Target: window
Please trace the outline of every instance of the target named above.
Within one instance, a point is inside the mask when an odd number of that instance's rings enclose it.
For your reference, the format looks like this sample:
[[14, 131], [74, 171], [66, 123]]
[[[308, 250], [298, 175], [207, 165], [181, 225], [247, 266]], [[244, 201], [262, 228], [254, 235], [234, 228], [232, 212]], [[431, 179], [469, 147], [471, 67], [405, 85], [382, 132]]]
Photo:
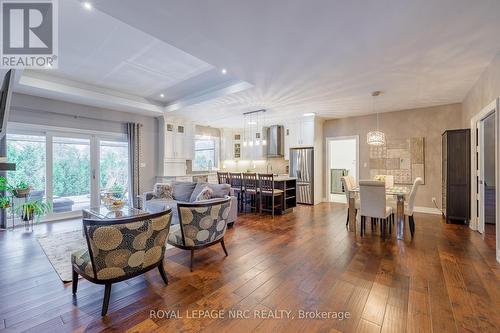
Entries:
[[[16, 171], [8, 171], [7, 176], [8, 182], [15, 187], [22, 183], [29, 185], [31, 189], [31, 198], [34, 200], [45, 200], [46, 174], [46, 140], [44, 136], [13, 134], [7, 134], [7, 159], [9, 162], [16, 163]], [[14, 209], [8, 210], [8, 215], [12, 212], [16, 213], [17, 209], [20, 204], [24, 203], [24, 199], [14, 198]]]
[[125, 199], [128, 199], [128, 175], [129, 171], [128, 146], [128, 142], [112, 141], [105, 141], [101, 140], [100, 143], [100, 185], [99, 183], [101, 191], [118, 190], [123, 192]]
[[[52, 211], [46, 216], [50, 219], [59, 214], [70, 216], [78, 214], [81, 209], [94, 205], [99, 205], [101, 191], [110, 190], [123, 192], [124, 199], [128, 199], [129, 171], [128, 143], [122, 134], [108, 134], [76, 133], [45, 130], [45, 128], [40, 128], [38, 133], [29, 128], [18, 127], [12, 132], [7, 133], [7, 160], [16, 164], [16, 170], [7, 172], [8, 183], [14, 186], [25, 182], [31, 188], [28, 200], [41, 200], [51, 203]], [[10, 225], [12, 220], [11, 212], [16, 212], [19, 205], [25, 202], [25, 198], [13, 198], [14, 208], [7, 211]]]
[[91, 156], [90, 139], [86, 138], [58, 137], [53, 137], [53, 192], [54, 196], [53, 201], [53, 211], [56, 213], [79, 210], [90, 207], [91, 193], [91, 181], [90, 177], [91, 169]]
[[193, 171], [209, 171], [218, 165], [218, 158], [217, 143], [218, 139], [213, 137], [199, 136], [195, 136], [195, 151], [193, 163], [192, 168]]

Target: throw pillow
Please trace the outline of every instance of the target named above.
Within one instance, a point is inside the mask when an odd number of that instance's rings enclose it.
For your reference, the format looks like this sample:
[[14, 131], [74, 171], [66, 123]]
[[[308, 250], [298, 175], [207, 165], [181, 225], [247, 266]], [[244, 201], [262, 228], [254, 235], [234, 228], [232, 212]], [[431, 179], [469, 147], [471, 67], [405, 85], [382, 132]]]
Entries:
[[173, 194], [172, 196], [173, 190], [172, 185], [169, 183], [157, 183], [154, 185], [153, 192], [155, 198], [162, 199], [173, 200]]
[[201, 201], [208, 200], [212, 197], [213, 191], [210, 187], [206, 186], [198, 195], [195, 201]]

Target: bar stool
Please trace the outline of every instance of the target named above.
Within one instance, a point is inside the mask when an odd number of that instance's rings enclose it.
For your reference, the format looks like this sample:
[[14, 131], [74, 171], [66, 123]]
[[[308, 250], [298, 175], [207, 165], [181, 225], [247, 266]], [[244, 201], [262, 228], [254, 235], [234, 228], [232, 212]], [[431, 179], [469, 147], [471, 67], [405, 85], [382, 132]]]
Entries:
[[[260, 199], [260, 212], [265, 211], [271, 211], [274, 220], [275, 210], [277, 208], [284, 207], [284, 191], [279, 189], [275, 188], [274, 178], [274, 174], [259, 174], [258, 177], [259, 177]], [[265, 198], [271, 197], [271, 209], [263, 208], [263, 203]], [[276, 203], [275, 197], [279, 197], [280, 199], [278, 203]]]
[[236, 173], [230, 172], [229, 175], [229, 183], [233, 192], [237, 195], [238, 203], [238, 209], [241, 211], [243, 208], [243, 199], [244, 191], [242, 175], [241, 173]]
[[243, 180], [244, 194], [244, 205], [246, 206], [248, 198], [247, 196], [251, 197], [250, 198], [250, 208], [255, 210], [256, 211], [257, 211], [258, 196], [259, 191], [258, 186], [257, 174], [255, 173], [243, 173], [242, 176]]
[[221, 184], [227, 184], [229, 183], [229, 179], [228, 172], [217, 172], [218, 183]]

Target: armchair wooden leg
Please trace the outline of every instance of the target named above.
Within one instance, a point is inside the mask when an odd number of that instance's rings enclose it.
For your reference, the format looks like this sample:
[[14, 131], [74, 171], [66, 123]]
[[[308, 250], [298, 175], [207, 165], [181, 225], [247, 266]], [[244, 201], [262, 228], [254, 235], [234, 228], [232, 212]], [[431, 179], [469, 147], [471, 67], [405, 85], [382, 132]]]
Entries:
[[158, 264], [158, 269], [161, 276], [166, 286], [167, 284], [168, 286], [168, 279], [166, 273], [164, 269], [163, 262], [160, 262], [159, 266]]
[[78, 274], [73, 268], [72, 273], [72, 292], [74, 296], [77, 292], [78, 282]]
[[190, 269], [191, 273], [193, 271], [193, 267], [194, 253], [194, 249], [191, 249], [191, 256], [190, 265]]
[[224, 239], [221, 240], [221, 245], [223, 249], [226, 256], [228, 256], [228, 253], [225, 246]]
[[111, 292], [111, 288], [112, 284], [110, 283], [106, 284], [105, 285], [105, 290], [102, 307], [101, 316], [105, 316], [107, 314], [108, 308]]

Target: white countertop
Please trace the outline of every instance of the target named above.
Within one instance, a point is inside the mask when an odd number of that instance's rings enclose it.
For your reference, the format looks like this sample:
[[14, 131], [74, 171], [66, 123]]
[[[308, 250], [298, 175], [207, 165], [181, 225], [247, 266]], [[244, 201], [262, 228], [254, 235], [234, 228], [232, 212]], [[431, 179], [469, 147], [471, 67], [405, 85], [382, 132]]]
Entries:
[[285, 175], [279, 175], [274, 177], [274, 181], [282, 181], [297, 180], [297, 178], [295, 177], [293, 177]]

